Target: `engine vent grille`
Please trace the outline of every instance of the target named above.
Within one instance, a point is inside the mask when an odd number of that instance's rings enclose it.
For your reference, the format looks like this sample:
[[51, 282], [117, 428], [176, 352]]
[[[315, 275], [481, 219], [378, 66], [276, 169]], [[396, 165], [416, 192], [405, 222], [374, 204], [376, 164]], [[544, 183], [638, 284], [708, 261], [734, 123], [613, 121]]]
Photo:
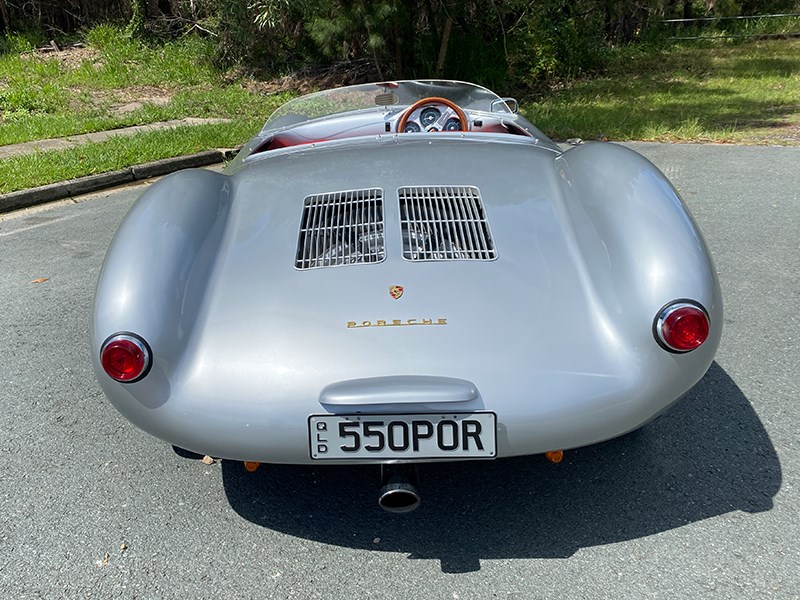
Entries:
[[385, 260], [383, 201], [381, 188], [310, 195], [305, 197], [295, 265], [299, 269], [309, 269], [345, 265], [378, 263]]
[[412, 261], [469, 260], [494, 260], [497, 256], [478, 188], [470, 186], [436, 186], [432, 187], [402, 187], [398, 191], [403, 244], [403, 258]]

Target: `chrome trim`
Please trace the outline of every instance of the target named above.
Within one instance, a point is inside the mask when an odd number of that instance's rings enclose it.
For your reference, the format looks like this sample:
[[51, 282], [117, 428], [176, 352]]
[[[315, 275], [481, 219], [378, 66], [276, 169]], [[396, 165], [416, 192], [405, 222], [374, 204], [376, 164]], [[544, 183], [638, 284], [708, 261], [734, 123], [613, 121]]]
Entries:
[[673, 347], [663, 338], [663, 325], [665, 320], [675, 311], [682, 308], [692, 308], [699, 309], [705, 316], [710, 328], [710, 318], [707, 310], [698, 302], [687, 299], [681, 299], [670, 302], [666, 305], [657, 313], [653, 326], [653, 333], [659, 345], [664, 349], [672, 353], [679, 354], [685, 354], [696, 349], [686, 350], [680, 350]]
[[[121, 332], [110, 336], [103, 342], [100, 348], [100, 364], [106, 374], [110, 378], [119, 383], [125, 384], [134, 383], [144, 378], [149, 372], [152, 366], [152, 353], [149, 346], [145, 340], [138, 335], [128, 332]], [[140, 375], [134, 379], [122, 381], [110, 376], [105, 370], [102, 364], [102, 356], [105, 349], [112, 343], [120, 340], [129, 341], [136, 345], [143, 354], [145, 358], [145, 365]]]
[[[510, 97], [505, 97], [492, 101], [490, 108], [491, 112], [509, 112], [514, 114], [518, 113], [519, 107], [518, 101], [514, 98]], [[502, 106], [504, 104], [507, 110], [496, 110], [496, 107]]]

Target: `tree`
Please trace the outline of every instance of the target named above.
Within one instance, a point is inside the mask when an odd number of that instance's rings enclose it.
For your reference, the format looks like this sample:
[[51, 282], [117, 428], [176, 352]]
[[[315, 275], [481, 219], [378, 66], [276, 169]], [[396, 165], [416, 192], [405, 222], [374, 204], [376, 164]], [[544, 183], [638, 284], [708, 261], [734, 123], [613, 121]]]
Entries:
[[0, 0], [0, 31], [5, 31], [10, 29], [10, 19], [8, 10], [4, 0]]

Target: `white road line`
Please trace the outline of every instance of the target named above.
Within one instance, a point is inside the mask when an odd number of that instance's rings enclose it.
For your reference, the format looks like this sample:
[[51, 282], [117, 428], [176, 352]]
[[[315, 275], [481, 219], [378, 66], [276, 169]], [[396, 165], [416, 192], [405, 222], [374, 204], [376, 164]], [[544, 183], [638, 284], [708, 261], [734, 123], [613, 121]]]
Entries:
[[74, 218], [78, 216], [78, 214], [74, 214], [34, 224], [9, 231], [5, 232], [0, 232], [0, 237], [4, 237], [23, 232], [28, 231], [40, 227], [60, 222], [66, 220]]

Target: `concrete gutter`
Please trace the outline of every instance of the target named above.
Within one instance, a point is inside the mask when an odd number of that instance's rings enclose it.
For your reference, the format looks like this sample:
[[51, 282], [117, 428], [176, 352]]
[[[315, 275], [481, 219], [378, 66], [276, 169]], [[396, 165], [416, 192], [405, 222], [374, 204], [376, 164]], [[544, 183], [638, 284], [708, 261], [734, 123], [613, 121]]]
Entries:
[[2, 213], [76, 196], [131, 182], [168, 174], [183, 169], [207, 166], [229, 160], [237, 153], [239, 149], [217, 149], [186, 156], [164, 159], [115, 171], [99, 174], [0, 195], [0, 213]]

